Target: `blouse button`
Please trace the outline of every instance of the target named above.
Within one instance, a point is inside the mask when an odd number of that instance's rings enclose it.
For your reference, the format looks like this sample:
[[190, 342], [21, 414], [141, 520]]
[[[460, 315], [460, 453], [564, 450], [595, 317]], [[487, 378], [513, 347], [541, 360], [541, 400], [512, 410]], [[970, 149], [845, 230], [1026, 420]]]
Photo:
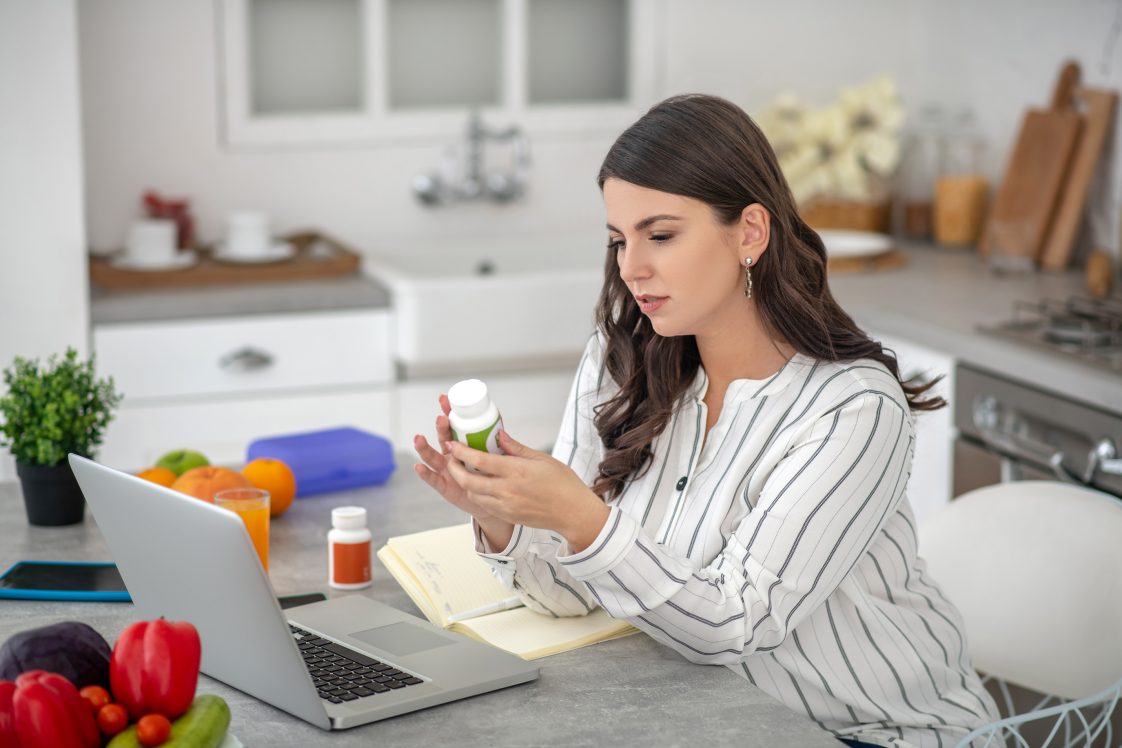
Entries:
[[676, 483], [676, 490], [681, 491], [686, 487], [687, 483], [687, 477], [683, 477]]

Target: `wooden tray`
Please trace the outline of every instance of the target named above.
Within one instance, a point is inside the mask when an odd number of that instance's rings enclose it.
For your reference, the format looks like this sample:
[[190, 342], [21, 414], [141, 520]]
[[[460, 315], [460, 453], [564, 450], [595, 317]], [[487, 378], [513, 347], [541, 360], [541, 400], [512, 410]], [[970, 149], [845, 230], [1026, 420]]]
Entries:
[[888, 201], [865, 202], [827, 198], [817, 198], [799, 207], [800, 214], [805, 222], [815, 229], [845, 229], [887, 233], [890, 227], [890, 205]]
[[877, 271], [897, 268], [906, 264], [907, 259], [905, 253], [898, 248], [884, 253], [869, 257], [854, 257], [827, 259], [827, 272]]
[[353, 274], [358, 270], [361, 259], [355, 251], [324, 235], [314, 231], [303, 231], [288, 234], [278, 238], [294, 245], [296, 250], [292, 259], [266, 264], [236, 264], [217, 261], [211, 255], [212, 247], [208, 245], [196, 249], [199, 261], [191, 267], [173, 270], [136, 271], [114, 267], [109, 259], [91, 257], [89, 263], [91, 281], [100, 287], [111, 290], [139, 290], [143, 289], [235, 284], [288, 282], [337, 277]]

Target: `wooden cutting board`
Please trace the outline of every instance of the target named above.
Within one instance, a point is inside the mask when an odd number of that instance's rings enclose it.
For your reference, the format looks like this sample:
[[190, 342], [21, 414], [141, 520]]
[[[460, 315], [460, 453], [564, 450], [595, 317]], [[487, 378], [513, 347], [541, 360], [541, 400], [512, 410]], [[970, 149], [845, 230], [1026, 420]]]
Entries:
[[983, 253], [994, 249], [994, 242], [1000, 242], [1002, 254], [1021, 256], [1035, 260], [1041, 253], [1050, 224], [1058, 203], [1082, 124], [1081, 116], [1070, 106], [1071, 97], [1079, 78], [1079, 67], [1069, 62], [1061, 70], [1052, 99], [1053, 109], [1030, 109], [1026, 114], [989, 216], [982, 246]]
[[1080, 88], [1075, 90], [1074, 99], [1082, 105], [1084, 122], [1081, 135], [1073, 156], [1068, 176], [1050, 229], [1038, 259], [1043, 267], [1050, 270], [1064, 270], [1069, 263], [1074, 250], [1080, 224], [1084, 215], [1093, 176], [1103, 154], [1108, 134], [1112, 129], [1119, 97], [1116, 91], [1090, 88]]

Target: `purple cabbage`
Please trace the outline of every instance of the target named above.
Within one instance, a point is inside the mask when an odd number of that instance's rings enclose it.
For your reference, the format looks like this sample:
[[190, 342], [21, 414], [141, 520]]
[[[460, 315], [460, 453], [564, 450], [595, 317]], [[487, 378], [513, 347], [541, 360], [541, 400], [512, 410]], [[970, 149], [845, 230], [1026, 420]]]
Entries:
[[111, 647], [95, 629], [84, 623], [75, 621], [66, 621], [25, 631], [12, 635], [0, 648], [0, 680], [13, 680], [23, 672], [39, 669], [57, 673], [67, 678], [79, 688], [89, 685], [98, 685], [108, 688]]

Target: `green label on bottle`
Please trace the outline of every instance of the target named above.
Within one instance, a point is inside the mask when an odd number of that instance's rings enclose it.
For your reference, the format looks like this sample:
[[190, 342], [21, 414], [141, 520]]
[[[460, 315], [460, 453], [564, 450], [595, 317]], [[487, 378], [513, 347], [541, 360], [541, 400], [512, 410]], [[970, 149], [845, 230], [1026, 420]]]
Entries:
[[464, 442], [470, 447], [481, 451], [501, 454], [502, 451], [497, 442], [498, 432], [502, 427], [502, 421], [501, 417], [489, 427], [483, 430], [462, 435], [452, 429], [453, 437], [458, 441]]

